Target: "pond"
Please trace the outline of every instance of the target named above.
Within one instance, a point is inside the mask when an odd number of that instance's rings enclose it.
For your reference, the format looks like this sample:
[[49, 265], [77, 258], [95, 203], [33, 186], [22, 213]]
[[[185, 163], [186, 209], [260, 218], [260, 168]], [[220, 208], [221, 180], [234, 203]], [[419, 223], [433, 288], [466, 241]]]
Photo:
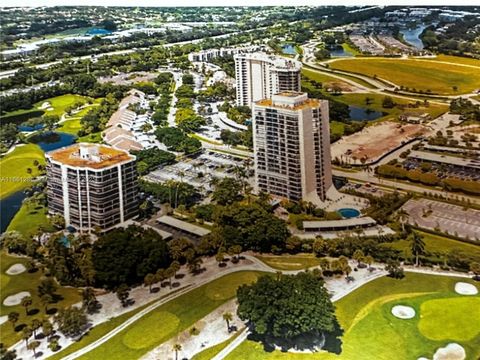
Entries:
[[385, 115], [384, 114], [383, 112], [382, 112], [351, 105], [350, 107], [349, 105], [349, 114], [351, 119], [355, 121], [370, 121], [375, 120]]
[[30, 132], [40, 130], [45, 126], [42, 124], [36, 124], [34, 125], [30, 125], [32, 126], [26, 125], [20, 125], [18, 126], [18, 130], [24, 132]]
[[0, 201], [0, 206], [1, 210], [0, 215], [0, 233], [5, 232], [9, 225], [11, 221], [22, 205], [22, 201], [28, 196], [22, 191], [17, 192], [12, 194], [1, 200]]
[[345, 50], [342, 46], [338, 46], [330, 50], [330, 56], [333, 57], [353, 57], [353, 53], [350, 52]]
[[420, 35], [426, 27], [426, 25], [422, 24], [415, 28], [410, 29], [406, 29], [400, 30], [400, 32], [403, 36], [404, 40], [408, 43], [420, 50], [422, 50], [424, 47], [422, 40], [420, 39]]
[[286, 43], [288, 44], [282, 44], [282, 53], [285, 54], [292, 55], [296, 55], [297, 53], [293, 44]]
[[76, 138], [74, 135], [60, 132], [46, 132], [44, 133], [38, 134], [31, 136], [28, 140], [31, 142], [36, 144], [40, 146], [44, 152], [52, 151], [59, 148], [67, 146], [74, 143]]

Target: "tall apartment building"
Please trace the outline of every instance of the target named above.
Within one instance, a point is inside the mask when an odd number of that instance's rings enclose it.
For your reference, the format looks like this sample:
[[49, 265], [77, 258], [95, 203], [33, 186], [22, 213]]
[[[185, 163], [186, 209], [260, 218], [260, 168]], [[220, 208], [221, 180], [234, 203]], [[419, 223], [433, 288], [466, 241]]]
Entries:
[[80, 231], [90, 231], [94, 226], [106, 230], [135, 216], [138, 211], [138, 189], [136, 163], [136, 158], [125, 151], [115, 149], [106, 145], [80, 143], [46, 153], [48, 211], [52, 214], [59, 214], [64, 217], [67, 226], [72, 226]]
[[255, 103], [252, 110], [253, 124], [253, 137], [255, 160], [255, 169], [256, 191], [264, 191], [277, 196], [295, 200], [302, 199], [321, 206], [327, 199], [327, 193], [334, 190], [332, 184], [328, 100], [309, 99], [307, 93], [291, 92], [283, 92], [273, 95], [271, 99], [264, 99]]
[[236, 95], [237, 105], [242, 106], [250, 106], [255, 102], [264, 99], [268, 99], [277, 93], [287, 91], [301, 91], [301, 70], [302, 64], [297, 61], [264, 53], [252, 53], [250, 54], [239, 54], [234, 56], [235, 61], [236, 81]]

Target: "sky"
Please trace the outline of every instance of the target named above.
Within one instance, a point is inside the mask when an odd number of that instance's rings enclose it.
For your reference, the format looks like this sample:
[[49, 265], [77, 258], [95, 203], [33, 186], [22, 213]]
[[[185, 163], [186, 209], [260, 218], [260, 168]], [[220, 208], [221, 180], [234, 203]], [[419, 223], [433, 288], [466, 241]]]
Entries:
[[411, 5], [409, 6], [441, 5], [445, 6], [450, 5], [469, 5], [471, 6], [480, 5], [480, 0], [464, 0], [448, 1], [448, 3], [444, 0], [376, 0], [276, 0], [176, 0], [172, 2], [164, 0], [104, 0], [100, 1], [96, 0], [23, 0], [20, 2], [17, 0], [1, 0], [1, 7], [30, 6], [28, 7], [41, 6], [120, 6], [149, 6], [153, 7], [172, 6], [260, 6], [283, 5], [287, 6], [298, 5], [313, 5], [311, 6], [329, 5]]

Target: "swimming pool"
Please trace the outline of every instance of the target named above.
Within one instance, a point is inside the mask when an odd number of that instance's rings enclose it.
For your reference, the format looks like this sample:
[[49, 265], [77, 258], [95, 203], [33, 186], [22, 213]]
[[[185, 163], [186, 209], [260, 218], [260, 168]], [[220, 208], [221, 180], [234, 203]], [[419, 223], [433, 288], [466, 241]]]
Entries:
[[360, 211], [356, 209], [350, 208], [342, 208], [337, 211], [342, 217], [347, 219], [356, 217], [360, 216]]

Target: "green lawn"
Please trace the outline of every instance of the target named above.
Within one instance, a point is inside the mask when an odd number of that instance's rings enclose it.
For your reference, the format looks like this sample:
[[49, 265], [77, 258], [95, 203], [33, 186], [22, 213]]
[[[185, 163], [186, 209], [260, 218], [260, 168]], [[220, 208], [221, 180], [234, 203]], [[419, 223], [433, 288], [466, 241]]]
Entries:
[[342, 45], [342, 49], [343, 47], [344, 51], [349, 52], [354, 56], [360, 55], [361, 53], [347, 43], [343, 43]]
[[[18, 147], [14, 150], [0, 159], [0, 174], [2, 178], [7, 178], [1, 183], [0, 190], [0, 199], [5, 197], [17, 191], [30, 187], [32, 184], [31, 179], [39, 174], [38, 168], [32, 164], [36, 160], [43, 165], [45, 164], [44, 154], [40, 147], [34, 144], [26, 144]], [[28, 167], [33, 171], [29, 174], [27, 171]]]
[[77, 138], [77, 142], [96, 143], [102, 143], [103, 141], [101, 134], [101, 132], [97, 132], [95, 133], [94, 133]]
[[448, 55], [440, 54], [433, 58], [421, 58], [421, 60], [434, 62], [437, 61], [447, 62], [451, 63], [456, 64], [470, 65], [480, 67], [480, 60], [477, 59], [464, 57]]
[[191, 360], [210, 360], [226, 347], [227, 345], [240, 335], [241, 331], [238, 331], [237, 333], [228, 339], [214, 346], [208, 348], [197, 354], [193, 356]]
[[[41, 303], [37, 293], [37, 287], [42, 276], [42, 272], [38, 271], [34, 273], [25, 272], [21, 274], [10, 276], [5, 273], [11, 266], [17, 263], [27, 264], [27, 259], [20, 257], [14, 257], [1, 252], [0, 255], [0, 290], [1, 295], [0, 314], [2, 316], [14, 311], [18, 312], [20, 316], [19, 320], [16, 324], [17, 327], [23, 324], [30, 324], [34, 318], [41, 319], [47, 317], [44, 307]], [[16, 294], [22, 291], [29, 291], [33, 299], [33, 303], [29, 310], [37, 309], [39, 313], [32, 315], [26, 315], [25, 310], [21, 305], [13, 306], [4, 306], [3, 301], [7, 296]], [[49, 306], [50, 309], [68, 306], [81, 300], [81, 297], [78, 290], [74, 288], [59, 287], [56, 293], [61, 296], [62, 300]], [[0, 330], [2, 342], [8, 347], [21, 339], [21, 332], [14, 331], [11, 322], [6, 322], [0, 326]]]
[[78, 132], [82, 127], [80, 123], [80, 118], [75, 117], [65, 121], [61, 123], [59, 127], [56, 130], [60, 132], [76, 135], [78, 134]]
[[[398, 85], [413, 89], [425, 91], [429, 90], [433, 93], [442, 94], [458, 94], [469, 93], [480, 87], [480, 66], [478, 71], [470, 67], [452, 63], [448, 64], [432, 61], [418, 61], [414, 59], [361, 58], [350, 59], [340, 59], [330, 63], [330, 68], [366, 75], [372, 77], [377, 76], [382, 79], [390, 81]], [[456, 85], [457, 90], [453, 90]]]
[[[446, 237], [432, 234], [426, 232], [418, 231], [423, 237], [426, 246], [425, 247], [426, 250], [434, 260], [442, 259], [443, 255], [448, 253], [453, 250], [458, 250], [476, 257], [480, 260], [480, 246], [463, 242]], [[382, 245], [383, 246], [403, 251], [405, 257], [409, 258], [412, 256], [410, 248], [410, 242], [406, 240], [399, 240], [394, 242]]]
[[[239, 272], [227, 275], [210, 283], [193, 290], [163, 305], [134, 323], [105, 343], [80, 358], [81, 359], [137, 359], [155, 347], [183, 331], [227, 301], [235, 296], [237, 286], [254, 281], [260, 273], [246, 272]], [[131, 341], [140, 337], [142, 338], [142, 342]], [[227, 295], [219, 296], [219, 291]], [[165, 316], [169, 320], [165, 322]], [[90, 342], [96, 340], [90, 338]]]
[[330, 84], [338, 84], [339, 86], [346, 87], [351, 87], [351, 85], [337, 78], [331, 76], [326, 73], [323, 73], [316, 71], [304, 68], [303, 70], [302, 68], [302, 75], [303, 75], [309, 78], [318, 82]]
[[42, 227], [43, 231], [54, 231], [54, 229], [49, 222], [47, 218], [47, 208], [42, 205], [35, 202], [31, 203], [28, 202], [23, 204], [10, 223], [6, 231], [17, 231], [21, 233], [26, 237], [31, 237], [37, 232], [40, 227]]
[[[397, 280], [385, 277], [370, 282], [337, 302], [337, 317], [345, 332], [342, 338], [342, 350], [339, 355], [323, 352], [305, 355], [277, 352], [266, 353], [261, 344], [248, 340], [244, 342], [229, 355], [227, 359], [257, 360], [264, 359], [326, 359], [351, 360], [364, 359], [387, 360], [408, 360], [423, 357], [431, 358], [438, 347], [444, 346], [453, 339], [465, 348], [468, 359], [476, 359], [480, 354], [480, 328], [478, 320], [479, 313], [472, 318], [471, 313], [477, 309], [480, 296], [468, 297], [458, 295], [453, 291], [455, 283], [459, 281], [474, 282], [470, 280], [441, 276], [407, 273], [405, 279]], [[392, 307], [400, 304], [414, 307], [416, 311], [415, 318], [408, 320], [397, 319], [391, 315]], [[438, 317], [442, 319], [441, 326], [424, 328], [423, 323], [436, 322], [440, 324]], [[445, 311], [445, 306], [449, 309], [458, 305], [460, 309]], [[463, 334], [466, 326], [468, 338]], [[443, 303], [431, 302], [442, 299]], [[425, 330], [429, 337], [422, 334]]]
[[331, 121], [330, 124], [330, 130], [331, 134], [337, 134], [341, 136], [343, 136], [345, 127], [345, 124], [341, 122], [333, 121]]
[[315, 266], [319, 266], [319, 259], [312, 254], [306, 254], [288, 255], [277, 256], [273, 255], [256, 255], [256, 259], [257, 258], [269, 266], [276, 269], [281, 270], [297, 270], [306, 269]]

